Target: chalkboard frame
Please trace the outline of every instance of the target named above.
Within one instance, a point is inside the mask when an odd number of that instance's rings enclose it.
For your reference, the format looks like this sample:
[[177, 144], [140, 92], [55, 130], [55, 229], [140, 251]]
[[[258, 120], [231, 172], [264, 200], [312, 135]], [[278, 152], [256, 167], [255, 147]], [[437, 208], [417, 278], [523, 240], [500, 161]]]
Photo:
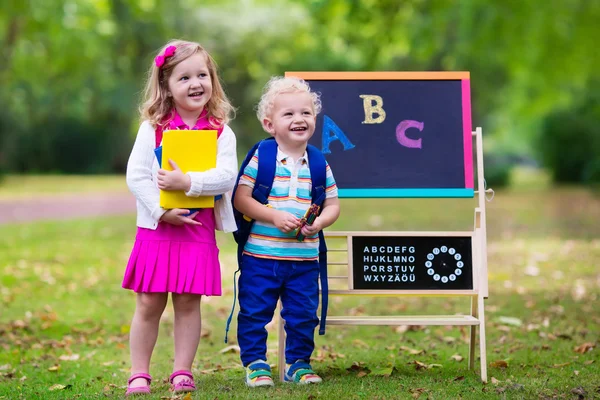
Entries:
[[399, 187], [395, 188], [346, 188], [340, 187], [337, 194], [341, 198], [474, 198], [474, 178], [471, 109], [470, 82], [470, 73], [466, 71], [452, 71], [396, 72], [392, 71], [384, 72], [341, 72], [295, 71], [285, 72], [285, 76], [290, 76], [302, 78], [308, 82], [322, 80], [335, 81], [362, 80], [447, 80], [460, 81], [461, 85], [462, 124], [463, 138], [464, 187], [408, 188]]
[[[353, 235], [351, 243], [352, 247], [352, 260], [349, 260], [349, 273], [352, 277], [349, 281], [348, 290], [372, 290], [378, 292], [384, 290], [397, 290], [401, 291], [412, 290], [442, 291], [447, 292], [455, 290], [474, 290], [473, 268], [473, 235], [470, 231], [462, 235], [449, 235], [445, 231], [443, 235], [436, 236], [430, 233], [421, 233], [417, 235], [397, 234], [392, 235], [384, 234]], [[365, 265], [365, 261], [360, 261], [361, 257], [369, 256], [376, 259], [380, 259], [382, 255], [371, 253], [367, 254], [360, 250], [373, 247], [400, 250], [404, 246], [406, 251], [401, 255], [393, 254], [399, 258], [403, 256], [407, 259], [413, 254], [418, 258], [412, 262], [393, 262], [390, 256], [382, 256], [385, 260], [378, 267], [400, 267], [413, 268], [413, 272], [382, 274], [361, 271], [361, 266]], [[450, 272], [450, 279], [443, 274], [435, 274], [435, 257], [448, 256], [454, 254], [455, 250], [459, 265], [456, 274]], [[425, 258], [427, 253], [421, 248], [426, 242], [435, 247], [439, 253], [428, 253], [433, 264]], [[384, 279], [373, 282], [365, 281], [365, 275], [376, 276]], [[418, 278], [413, 282], [399, 280], [401, 276], [408, 279], [411, 275]], [[395, 277], [399, 279], [393, 282], [386, 282], [385, 277], [391, 278]], [[428, 275], [426, 277], [425, 261], [430, 263]], [[372, 265], [378, 264], [378, 261], [371, 261]], [[407, 250], [414, 249], [412, 254]], [[443, 254], [448, 250], [449, 254]], [[423, 257], [422, 261], [419, 256]]]
[[[482, 276], [487, 276], [484, 271], [479, 270], [481, 267], [478, 261], [478, 255], [480, 250], [475, 231], [357, 231], [325, 231], [325, 238], [346, 238], [347, 241], [344, 250], [337, 249], [337, 250], [330, 249], [330, 251], [347, 251], [347, 289], [343, 290], [329, 289], [330, 294], [339, 295], [364, 295], [387, 296], [413, 296], [417, 295], [430, 296], [476, 296], [485, 286], [480, 280]], [[356, 289], [354, 282], [354, 255], [352, 246], [354, 237], [370, 237], [471, 237], [470, 261], [471, 265], [471, 289], [380, 289], [376, 288], [362, 289]]]

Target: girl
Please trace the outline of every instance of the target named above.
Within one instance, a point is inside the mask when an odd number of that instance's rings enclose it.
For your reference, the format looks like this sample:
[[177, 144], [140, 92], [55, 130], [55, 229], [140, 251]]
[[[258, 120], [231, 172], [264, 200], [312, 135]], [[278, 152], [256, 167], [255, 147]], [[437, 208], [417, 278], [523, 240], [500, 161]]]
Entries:
[[[162, 48], [151, 66], [145, 92], [145, 101], [139, 109], [143, 120], [127, 165], [127, 185], [137, 199], [137, 232], [135, 242], [125, 273], [122, 286], [137, 293], [136, 307], [130, 330], [131, 375], [125, 395], [150, 393], [149, 363], [158, 335], [159, 322], [171, 292], [174, 311], [174, 332], [175, 352], [173, 372], [169, 378], [174, 392], [185, 392], [196, 390], [191, 370], [192, 364], [199, 343], [201, 328], [200, 300], [202, 295], [221, 295], [221, 280], [215, 229], [231, 232], [236, 230], [231, 204], [231, 190], [235, 183], [237, 172], [236, 140], [233, 132], [227, 124], [233, 109], [220, 84], [214, 60], [199, 43], [175, 40], [170, 42]], [[218, 132], [216, 168], [201, 172], [189, 172], [184, 175], [174, 162], [170, 161], [173, 171], [160, 170], [154, 151], [161, 143], [163, 131], [168, 129], [212, 129]], [[214, 209], [202, 209], [191, 214], [185, 209], [164, 209], [159, 206], [159, 190], [184, 190], [187, 196], [223, 195], [215, 203]]]

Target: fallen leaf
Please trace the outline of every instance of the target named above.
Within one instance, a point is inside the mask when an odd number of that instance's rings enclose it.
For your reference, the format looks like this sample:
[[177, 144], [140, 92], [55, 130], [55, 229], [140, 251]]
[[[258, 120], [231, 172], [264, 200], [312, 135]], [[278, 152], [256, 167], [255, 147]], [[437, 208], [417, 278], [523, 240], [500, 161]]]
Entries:
[[192, 400], [191, 392], [188, 392], [183, 398], [182, 400]]
[[565, 366], [567, 366], [571, 364], [571, 362], [567, 362], [565, 363], [559, 364], [555, 364], [554, 363], [553, 368], [561, 368]]
[[424, 350], [420, 350], [409, 348], [405, 346], [401, 346], [400, 349], [401, 350], [405, 351], [412, 355], [417, 355], [425, 353], [425, 351]]
[[60, 384], [59, 384], [55, 384], [48, 388], [48, 390], [52, 391], [57, 390], [62, 390], [66, 388], [68, 386]]
[[26, 376], [22, 376], [19, 380], [19, 381], [23, 382], [28, 378]]
[[371, 370], [371, 375], [378, 376], [382, 376], [387, 377], [391, 376], [391, 375], [393, 371], [393, 367], [377, 367]]
[[572, 340], [572, 336], [568, 334], [563, 333], [559, 333], [561, 334], [555, 335], [559, 338], [567, 340]]
[[594, 344], [589, 342], [587, 342], [583, 344], [574, 348], [574, 351], [581, 354], [585, 354], [586, 352], [590, 351], [594, 348]]
[[427, 365], [428, 370], [429, 369], [436, 368], [443, 368], [443, 365], [439, 364], [431, 364]]
[[14, 320], [12, 324], [14, 328], [23, 329], [27, 327], [27, 323], [21, 320]]
[[584, 365], [592, 365], [590, 364], [594, 363], [595, 360], [588, 360], [584, 362]]
[[112, 365], [115, 361], [110, 361], [102, 363], [103, 366], [108, 366]]
[[491, 383], [496, 386], [497, 385], [502, 381], [497, 380], [495, 377], [491, 377]]
[[48, 371], [52, 372], [56, 372], [60, 370], [60, 365], [55, 365], [53, 366], [49, 368], [48, 367]]
[[508, 367], [508, 363], [504, 360], [499, 360], [490, 363], [490, 367], [501, 368], [506, 368]]
[[442, 338], [442, 341], [447, 344], [451, 344], [455, 342], [456, 342], [456, 338], [451, 336], [446, 336]]
[[415, 364], [415, 368], [418, 370], [425, 369], [427, 369], [427, 365], [419, 361], [415, 360], [412, 362], [408, 364]]
[[465, 376], [459, 376], [455, 378], [454, 377], [453, 381], [461, 381], [465, 379]]
[[426, 392], [426, 389], [424, 388], [416, 388], [410, 390], [411, 393], [413, 398], [415, 399], [419, 398], [422, 393]]
[[4, 370], [8, 370], [12, 368], [13, 367], [9, 364], [5, 364], [0, 366], [0, 371]]
[[579, 386], [580, 387], [574, 388], [570, 392], [579, 396], [579, 399], [584, 399], [587, 393], [583, 387]]
[[359, 371], [364, 369], [364, 367], [360, 365], [361, 364], [357, 362], [353, 362], [353, 363], [349, 368], [348, 366], [347, 371]]
[[358, 378], [361, 378], [369, 374], [367, 373], [369, 372], [367, 372], [363, 370], [364, 371], [360, 371], [357, 375]]
[[457, 362], [461, 362], [464, 358], [460, 355], [459, 354], [455, 354], [451, 356], [451, 359], [457, 361]]
[[236, 353], [236, 354], [240, 352], [240, 347], [237, 345], [231, 345], [224, 348], [219, 351], [220, 354], [232, 353]]
[[497, 318], [500, 322], [505, 324], [519, 327], [522, 326], [522, 322], [521, 319], [514, 317], [501, 316]]
[[405, 325], [401, 325], [394, 328], [395, 332], [398, 333], [404, 333], [408, 331], [409, 330], [409, 326]]
[[75, 361], [79, 359], [80, 358], [79, 354], [72, 354], [70, 355], [63, 355], [59, 357], [59, 360], [64, 361]]
[[580, 372], [581, 371], [575, 370], [573, 371], [576, 376], [578, 376]]
[[367, 349], [371, 347], [365, 342], [359, 339], [356, 339], [352, 342], [354, 346]]

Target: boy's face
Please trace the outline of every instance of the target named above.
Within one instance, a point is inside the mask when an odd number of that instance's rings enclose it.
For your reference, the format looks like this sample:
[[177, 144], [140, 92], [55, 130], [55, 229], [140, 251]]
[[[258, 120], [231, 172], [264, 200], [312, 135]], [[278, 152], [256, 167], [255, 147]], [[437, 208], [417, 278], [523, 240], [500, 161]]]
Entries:
[[277, 141], [280, 146], [295, 147], [301, 145], [305, 145], [312, 136], [315, 130], [316, 116], [313, 109], [313, 103], [310, 95], [305, 92], [280, 93], [275, 99], [274, 104], [269, 117], [263, 119], [263, 125], [266, 131], [272, 135]]

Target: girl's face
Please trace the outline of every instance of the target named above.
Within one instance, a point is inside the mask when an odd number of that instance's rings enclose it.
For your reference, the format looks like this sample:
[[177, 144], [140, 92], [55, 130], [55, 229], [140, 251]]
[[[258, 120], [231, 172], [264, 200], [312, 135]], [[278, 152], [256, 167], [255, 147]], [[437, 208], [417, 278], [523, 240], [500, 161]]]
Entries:
[[179, 114], [185, 114], [200, 113], [208, 102], [212, 94], [212, 83], [205, 56], [200, 53], [196, 53], [175, 66], [168, 80], [168, 90], [174, 101], [175, 106]]

